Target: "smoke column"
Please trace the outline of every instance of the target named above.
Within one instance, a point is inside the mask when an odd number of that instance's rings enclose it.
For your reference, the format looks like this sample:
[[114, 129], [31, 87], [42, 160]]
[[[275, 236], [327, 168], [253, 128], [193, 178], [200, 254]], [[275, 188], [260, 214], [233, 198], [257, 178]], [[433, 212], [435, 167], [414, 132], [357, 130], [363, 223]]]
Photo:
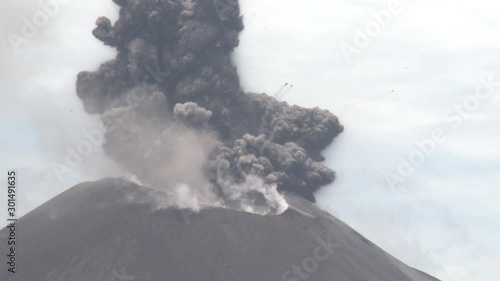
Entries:
[[193, 188], [197, 196], [206, 201], [216, 201], [246, 209], [253, 204], [265, 201], [272, 208], [279, 209], [280, 191], [292, 192], [312, 201], [316, 190], [334, 180], [336, 174], [320, 162], [324, 159], [320, 153], [343, 129], [334, 115], [318, 108], [308, 109], [289, 105], [265, 94], [244, 93], [240, 87], [238, 73], [229, 56], [239, 43], [238, 35], [244, 28], [237, 0], [113, 0], [120, 8], [119, 18], [113, 25], [107, 17], [98, 18], [93, 35], [105, 44], [118, 49], [116, 58], [103, 64], [94, 72], [84, 71], [78, 74], [76, 89], [88, 114], [100, 114], [106, 129], [104, 149], [110, 157], [148, 186], [179, 193], [184, 197], [194, 195], [185, 190], [186, 185]]

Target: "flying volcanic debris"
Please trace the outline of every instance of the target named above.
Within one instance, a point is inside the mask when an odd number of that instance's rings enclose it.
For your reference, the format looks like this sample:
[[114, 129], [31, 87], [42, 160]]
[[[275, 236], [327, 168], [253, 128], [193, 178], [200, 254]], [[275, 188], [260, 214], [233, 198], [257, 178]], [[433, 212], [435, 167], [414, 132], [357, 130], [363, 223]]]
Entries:
[[239, 43], [238, 34], [244, 28], [237, 0], [113, 0], [120, 8], [119, 18], [113, 25], [107, 17], [98, 17], [93, 35], [105, 44], [118, 49], [116, 58], [103, 64], [94, 72], [84, 71], [78, 74], [76, 90], [88, 114], [100, 114], [106, 129], [104, 148], [107, 154], [146, 185], [167, 190], [174, 190], [181, 185], [196, 188], [197, 195], [208, 200], [218, 200], [227, 204], [241, 204], [242, 195], [255, 201], [264, 200], [270, 203], [279, 195], [276, 190], [292, 192], [313, 201], [315, 190], [334, 181], [335, 173], [320, 162], [324, 159], [320, 153], [343, 129], [337, 118], [328, 111], [317, 108], [308, 109], [289, 105], [265, 94], [245, 93], [241, 90], [237, 70], [229, 55]]

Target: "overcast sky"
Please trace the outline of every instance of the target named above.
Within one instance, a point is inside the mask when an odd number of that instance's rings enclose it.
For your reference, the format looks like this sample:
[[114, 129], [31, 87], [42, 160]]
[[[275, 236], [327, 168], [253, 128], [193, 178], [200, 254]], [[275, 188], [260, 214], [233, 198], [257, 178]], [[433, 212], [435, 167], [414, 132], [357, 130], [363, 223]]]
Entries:
[[[360, 1], [334, 0], [293, 1], [289, 0], [252, 0], [241, 3], [246, 26], [235, 56], [244, 89], [248, 91], [274, 93], [286, 82], [294, 85], [283, 98], [290, 103], [308, 107], [317, 106], [328, 109], [338, 116], [346, 130], [326, 151], [327, 164], [337, 172], [338, 180], [318, 193], [319, 204], [333, 213], [387, 251], [410, 265], [448, 281], [497, 280], [500, 257], [500, 100], [500, 85], [489, 97], [485, 80], [500, 81], [500, 19], [498, 15], [500, 4], [496, 1], [427, 0], [391, 2], [387, 0]], [[75, 148], [84, 137], [82, 131], [98, 128], [98, 117], [85, 114], [74, 90], [76, 75], [80, 70], [91, 70], [114, 56], [113, 50], [105, 47], [91, 35], [95, 20], [100, 14], [116, 18], [116, 9], [110, 0], [69, 1], [50, 17], [47, 24], [15, 51], [7, 36], [11, 32], [21, 34], [24, 16], [29, 19], [42, 9], [33, 1], [5, 0], [0, 3], [0, 88], [2, 97], [0, 127], [0, 171], [16, 168], [20, 171], [20, 207], [24, 213], [78, 182], [122, 174], [97, 146], [75, 170], [58, 179], [51, 166], [55, 161], [64, 163], [68, 148]], [[403, 162], [418, 159], [418, 165], [409, 164], [412, 174], [401, 174], [398, 170]], [[420, 153], [418, 143], [424, 143], [429, 150], [427, 155]], [[484, 95], [477, 99], [477, 88]], [[5, 210], [1, 207], [0, 215], [5, 218]], [[7, 196], [2, 188], [0, 196]]]

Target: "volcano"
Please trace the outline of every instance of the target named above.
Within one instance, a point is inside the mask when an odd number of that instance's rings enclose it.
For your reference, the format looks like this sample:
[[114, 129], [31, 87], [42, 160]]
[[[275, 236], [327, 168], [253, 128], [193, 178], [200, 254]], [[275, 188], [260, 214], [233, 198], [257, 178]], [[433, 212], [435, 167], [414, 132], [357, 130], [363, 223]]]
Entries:
[[[293, 281], [307, 280], [316, 281], [433, 281], [438, 280], [410, 267], [394, 258], [333, 216], [323, 211], [310, 201], [294, 195], [284, 195], [290, 207], [280, 215], [260, 215], [224, 208], [205, 208], [198, 212], [163, 206], [162, 192], [119, 179], [108, 178], [99, 181], [82, 183], [64, 192], [21, 218], [17, 223], [17, 262], [15, 274], [7, 272], [6, 263], [1, 263], [0, 280], [9, 281], [222, 281], [272, 281], [276, 280]], [[1, 243], [1, 252], [6, 253], [7, 243]], [[0, 232], [4, 237], [8, 230], [4, 228]]]

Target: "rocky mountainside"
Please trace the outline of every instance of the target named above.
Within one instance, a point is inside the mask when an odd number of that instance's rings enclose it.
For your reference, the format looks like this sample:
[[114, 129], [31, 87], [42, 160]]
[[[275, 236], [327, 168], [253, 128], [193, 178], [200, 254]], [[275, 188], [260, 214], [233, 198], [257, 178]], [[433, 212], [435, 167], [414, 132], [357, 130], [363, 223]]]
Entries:
[[[437, 280], [398, 261], [336, 218], [318, 208], [312, 203], [300, 197], [286, 196], [290, 208], [280, 215], [258, 215], [229, 209], [215, 208], [204, 209], [197, 213], [171, 208], [162, 208], [162, 197], [160, 193], [151, 189], [118, 179], [105, 179], [95, 182], [82, 183], [68, 190], [21, 218], [17, 223], [17, 262], [15, 274], [7, 272], [5, 261], [0, 264], [0, 280], [11, 281], [219, 281], [297, 281], [301, 280], [320, 281], [433, 281]], [[6, 253], [7, 243], [0, 243], [1, 252]], [[3, 228], [0, 233], [5, 236], [7, 229]]]

